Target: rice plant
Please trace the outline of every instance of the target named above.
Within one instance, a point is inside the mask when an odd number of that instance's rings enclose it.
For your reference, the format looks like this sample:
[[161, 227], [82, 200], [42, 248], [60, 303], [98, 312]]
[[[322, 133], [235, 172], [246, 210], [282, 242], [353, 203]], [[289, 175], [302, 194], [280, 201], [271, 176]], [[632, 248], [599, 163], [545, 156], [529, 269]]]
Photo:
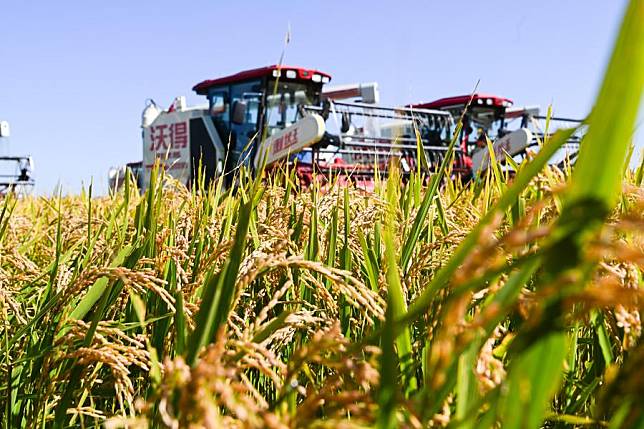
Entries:
[[642, 273], [644, 262], [644, 159], [637, 170], [626, 169], [630, 140], [644, 82], [644, 1], [632, 0], [627, 12], [574, 169], [547, 166], [547, 161], [573, 131], [564, 130], [551, 137], [512, 174], [494, 167], [478, 180], [464, 183], [445, 168], [428, 179], [418, 172], [404, 183], [395, 170], [370, 193], [341, 185], [299, 187], [292, 169], [254, 176], [241, 170], [234, 191], [224, 190], [221, 181], [188, 190], [158, 171], [142, 196], [128, 176], [123, 190], [105, 197], [93, 197], [91, 188], [79, 196], [3, 200], [0, 207], [0, 411], [3, 427], [286, 427], [452, 427], [456, 428], [641, 427], [644, 423], [644, 348], [641, 341]]

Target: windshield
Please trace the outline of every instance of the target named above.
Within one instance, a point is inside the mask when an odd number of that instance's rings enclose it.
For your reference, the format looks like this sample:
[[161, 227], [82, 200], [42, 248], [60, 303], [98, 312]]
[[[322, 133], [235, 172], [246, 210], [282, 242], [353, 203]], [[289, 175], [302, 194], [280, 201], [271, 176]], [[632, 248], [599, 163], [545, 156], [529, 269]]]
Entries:
[[319, 90], [309, 83], [285, 82], [278, 82], [276, 89], [275, 80], [270, 80], [268, 83], [266, 101], [266, 120], [269, 136], [278, 130], [290, 126], [299, 119], [298, 105], [306, 105], [317, 104], [319, 96]]
[[481, 148], [487, 147], [485, 137], [486, 135], [492, 142], [505, 133], [503, 129], [504, 124], [503, 117], [504, 109], [489, 107], [471, 106], [470, 113], [466, 116], [469, 120], [469, 127], [466, 127], [464, 131], [469, 131], [468, 136], [468, 144]]

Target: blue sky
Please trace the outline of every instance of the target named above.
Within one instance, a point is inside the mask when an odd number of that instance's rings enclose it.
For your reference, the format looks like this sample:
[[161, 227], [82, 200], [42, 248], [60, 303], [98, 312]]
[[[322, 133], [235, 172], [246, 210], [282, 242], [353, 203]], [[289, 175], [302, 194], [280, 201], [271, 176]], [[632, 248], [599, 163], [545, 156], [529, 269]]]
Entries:
[[192, 86], [201, 80], [278, 62], [288, 25], [292, 30], [285, 63], [320, 69], [333, 75], [333, 84], [372, 81], [380, 83], [382, 104], [403, 104], [470, 92], [480, 78], [479, 90], [513, 98], [516, 105], [553, 104], [557, 115], [582, 118], [590, 110], [627, 1], [621, 0], [458, 1], [278, 1], [103, 1], [23, 1], [4, 2], [0, 27], [0, 118], [12, 123], [11, 152], [29, 153], [35, 158], [38, 193], [50, 193], [59, 182], [67, 192], [76, 192], [93, 177], [98, 192], [105, 191], [109, 167], [141, 159], [140, 113], [147, 97], [167, 106], [176, 95], [187, 95], [189, 103], [202, 103], [202, 98], [191, 93]]

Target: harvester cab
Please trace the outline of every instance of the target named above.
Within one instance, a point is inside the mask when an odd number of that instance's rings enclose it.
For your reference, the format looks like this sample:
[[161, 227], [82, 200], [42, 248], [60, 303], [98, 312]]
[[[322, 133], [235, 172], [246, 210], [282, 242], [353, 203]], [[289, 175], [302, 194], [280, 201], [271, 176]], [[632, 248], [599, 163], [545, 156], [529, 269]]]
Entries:
[[[318, 131], [310, 121], [301, 124], [288, 135], [277, 137], [283, 130], [292, 128], [301, 118], [299, 106], [319, 103], [323, 85], [331, 80], [329, 75], [315, 70], [292, 67], [269, 66], [245, 71], [233, 75], [202, 81], [193, 87], [194, 92], [207, 98], [207, 104], [187, 108], [184, 97], [178, 97], [167, 110], [161, 109], [153, 102], [148, 102], [142, 116], [143, 142], [143, 158], [140, 177], [143, 189], [147, 186], [153, 166], [158, 162], [172, 177], [189, 186], [196, 180], [196, 174], [203, 174], [206, 182], [222, 175], [226, 176], [226, 183], [230, 184], [236, 170], [243, 165], [253, 169], [260, 142], [277, 141], [275, 147], [295, 152], [297, 148], [291, 147], [295, 137], [299, 138], [297, 146], [309, 145], [319, 140]], [[112, 169], [116, 178], [122, 172], [118, 169]], [[110, 179], [110, 186], [119, 184], [117, 180]], [[312, 138], [305, 139], [307, 132]]]
[[[514, 107], [511, 99], [490, 94], [474, 93], [476, 94], [443, 98], [431, 102], [411, 105], [412, 108], [437, 109], [450, 112], [456, 118], [463, 117], [463, 124], [460, 137], [460, 146], [473, 173], [479, 174], [487, 169], [489, 162], [489, 152], [487, 148], [487, 139], [493, 142], [493, 147], [496, 159], [504, 161], [506, 154], [513, 157], [523, 157], [529, 148], [535, 148], [545, 135], [562, 126], [579, 126], [581, 121], [567, 118], [551, 117], [546, 128], [546, 117], [539, 114], [539, 108], [534, 106], [526, 107]], [[575, 133], [564, 147], [562, 153], [557, 155], [558, 160], [566, 156], [574, 160], [579, 147], [580, 133]]]
[[[255, 163], [261, 142], [274, 142], [268, 163], [283, 158], [282, 152], [289, 151], [293, 153], [302, 148], [319, 141], [323, 132], [317, 121], [308, 121], [295, 126], [302, 118], [302, 106], [320, 104], [323, 85], [329, 82], [331, 78], [328, 74], [316, 70], [282, 66], [269, 66], [199, 83], [192, 89], [198, 94], [207, 96], [210, 116], [225, 152], [224, 173], [230, 173], [240, 166], [256, 167], [259, 162]], [[286, 129], [290, 129], [289, 133], [282, 133]]]
[[[183, 97], [178, 97], [169, 109], [163, 110], [150, 101], [143, 112], [143, 160], [141, 167], [142, 188], [146, 188], [153, 166], [158, 162], [174, 178], [189, 186], [194, 182], [198, 171], [208, 181], [224, 174], [226, 184], [230, 185], [235, 172], [242, 165], [254, 170], [282, 161], [294, 161], [298, 175], [305, 184], [315, 177], [341, 176], [369, 188], [375, 174], [386, 175], [390, 157], [402, 158], [404, 170], [410, 172], [418, 166], [415, 159], [419, 146], [415, 135], [395, 135], [392, 131], [402, 125], [424, 131], [421, 142], [431, 166], [436, 167], [446, 151], [453, 122], [449, 112], [423, 109], [377, 107], [379, 96], [377, 83], [345, 85], [329, 88], [330, 75], [313, 69], [275, 65], [246, 71], [232, 75], [200, 82], [192, 88], [197, 94], [205, 96], [209, 102], [201, 106], [187, 107]], [[110, 178], [110, 186], [118, 185], [118, 180]], [[117, 178], [121, 170], [115, 169], [112, 174]]]

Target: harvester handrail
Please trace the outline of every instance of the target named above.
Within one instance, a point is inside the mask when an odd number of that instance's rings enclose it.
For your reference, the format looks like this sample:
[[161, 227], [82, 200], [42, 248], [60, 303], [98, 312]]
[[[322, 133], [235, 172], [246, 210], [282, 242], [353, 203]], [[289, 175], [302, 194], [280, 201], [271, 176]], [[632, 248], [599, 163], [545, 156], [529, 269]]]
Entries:
[[[397, 151], [394, 149], [387, 151], [372, 151], [368, 152], [355, 149], [339, 149], [335, 150], [331, 149], [316, 149], [315, 152], [322, 154], [328, 153], [329, 154], [348, 154], [355, 155], [378, 156], [394, 156], [401, 155], [400, 151]], [[301, 152], [314, 152], [312, 149], [308, 148]]]
[[[364, 142], [362, 143], [344, 142], [344, 146], [348, 146], [370, 148], [385, 148], [408, 149], [417, 149], [417, 144], [398, 144], [397, 141], [403, 141], [403, 139], [393, 139], [376, 137], [360, 136], [351, 136], [343, 135], [343, 137], [348, 137], [365, 140], [389, 140], [394, 142], [392, 143], [377, 143], [379, 142], [371, 143]], [[447, 152], [448, 147], [444, 146], [422, 145], [424, 150], [440, 151]], [[416, 142], [416, 139], [406, 139], [404, 140]], [[454, 148], [454, 151], [461, 151], [461, 148]]]
[[[351, 112], [352, 115], [360, 115], [371, 118], [394, 119], [399, 119], [412, 120], [414, 116], [408, 115], [390, 115], [380, 114], [372, 112], [367, 113], [361, 112], [363, 113], [357, 112]], [[315, 111], [319, 111], [317, 112], [324, 111], [322, 107], [315, 106], [306, 107], [306, 110]], [[343, 113], [345, 111], [339, 111], [339, 113]]]
[[0, 161], [26, 161], [30, 158], [27, 156], [0, 156]]
[[585, 121], [582, 119], [577, 119], [558, 117], [551, 116], [551, 117], [540, 115], [534, 115], [533, 118], [540, 120], [545, 120], [556, 121], [567, 122], [582, 123]]
[[430, 109], [422, 109], [403, 107], [390, 107], [376, 106], [368, 104], [363, 103], [359, 103], [339, 102], [333, 101], [331, 102], [337, 106], [356, 107], [371, 110], [377, 110], [390, 111], [396, 113], [400, 112], [404, 112], [412, 114], [417, 113], [429, 114], [441, 116], [451, 118], [451, 114], [446, 111]]
[[[355, 103], [343, 103], [333, 102], [334, 107], [338, 106], [350, 108], [362, 109], [362, 111], [349, 112], [353, 115], [359, 115], [371, 118], [396, 119], [411, 120], [417, 117], [423, 117], [432, 116], [439, 117], [444, 120], [449, 124], [453, 122], [451, 114], [448, 112], [435, 110], [421, 109], [397, 108], [391, 108]], [[308, 105], [303, 107], [306, 111], [315, 112], [321, 112], [325, 109], [321, 106]], [[378, 111], [391, 112], [390, 114], [382, 113], [378, 113]]]
[[[0, 174], [0, 178], [18, 178], [19, 176], [19, 174]], [[16, 179], [18, 181], [26, 182], [28, 181]], [[29, 180], [31, 180], [30, 178]]]

